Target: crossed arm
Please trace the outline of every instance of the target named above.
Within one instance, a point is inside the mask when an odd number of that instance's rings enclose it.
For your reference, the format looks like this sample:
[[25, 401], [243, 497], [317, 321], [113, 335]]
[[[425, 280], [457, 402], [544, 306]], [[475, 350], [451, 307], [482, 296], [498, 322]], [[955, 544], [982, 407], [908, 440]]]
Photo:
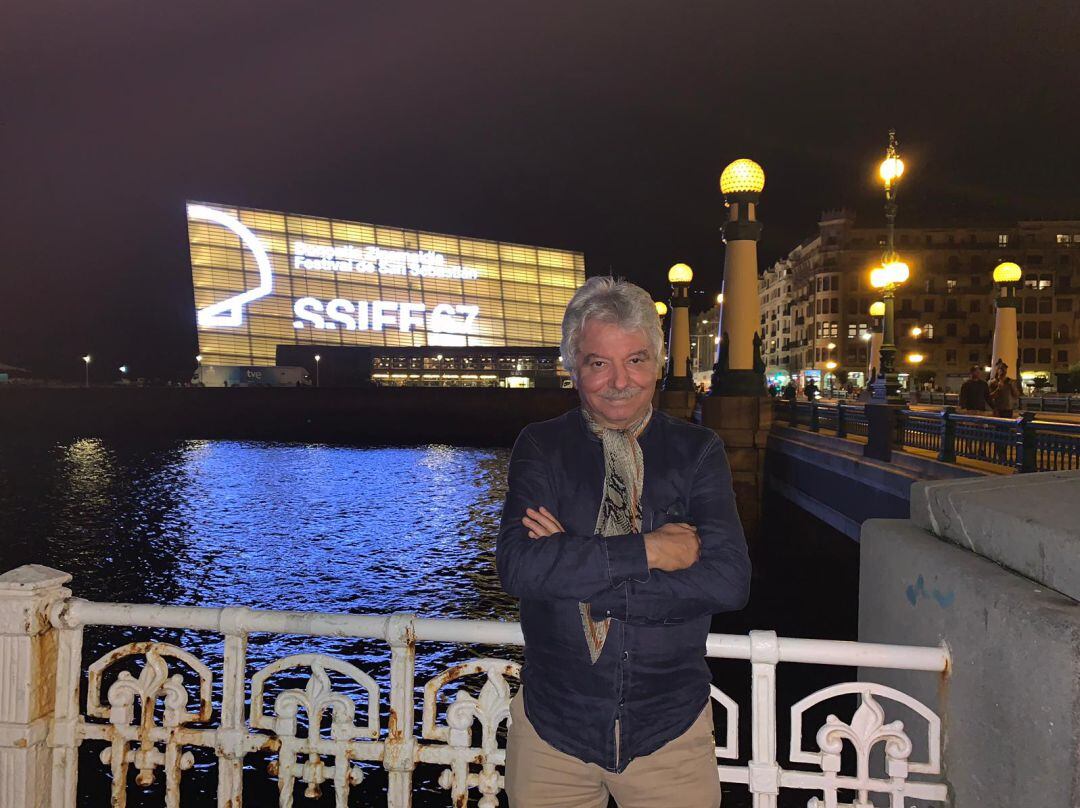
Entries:
[[677, 622], [707, 614], [743, 608], [748, 597], [750, 565], [731, 487], [731, 476], [721, 442], [713, 439], [702, 453], [693, 476], [688, 513], [696, 526], [669, 524], [649, 533], [610, 537], [568, 534], [553, 511], [554, 495], [551, 472], [536, 444], [526, 431], [519, 439], [511, 457], [510, 482], [496, 554], [500, 577], [506, 592], [521, 598], [546, 599], [568, 598], [590, 603], [595, 618], [611, 617], [631, 623], [650, 625]]

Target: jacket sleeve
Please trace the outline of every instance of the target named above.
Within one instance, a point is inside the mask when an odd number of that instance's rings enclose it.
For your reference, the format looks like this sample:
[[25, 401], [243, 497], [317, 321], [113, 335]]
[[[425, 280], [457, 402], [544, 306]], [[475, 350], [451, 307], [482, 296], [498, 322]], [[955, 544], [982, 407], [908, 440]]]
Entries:
[[736, 507], [731, 474], [722, 441], [714, 437], [704, 449], [691, 482], [688, 520], [697, 527], [701, 543], [700, 560], [688, 569], [670, 572], [653, 569], [647, 581], [631, 581], [622, 586], [609, 589], [590, 601], [593, 618], [609, 617], [638, 625], [657, 625], [680, 622], [705, 615], [742, 609], [748, 601], [751, 568], [745, 538]]
[[511, 453], [508, 487], [496, 549], [496, 563], [502, 587], [508, 594], [523, 599], [575, 599], [584, 603], [598, 593], [636, 579], [642, 581], [649, 577], [643, 534], [638, 533], [609, 537], [561, 533], [538, 539], [531, 539], [521, 521], [527, 507], [536, 508], [543, 506], [558, 516], [557, 501], [550, 468], [535, 440], [526, 428], [520, 435]]

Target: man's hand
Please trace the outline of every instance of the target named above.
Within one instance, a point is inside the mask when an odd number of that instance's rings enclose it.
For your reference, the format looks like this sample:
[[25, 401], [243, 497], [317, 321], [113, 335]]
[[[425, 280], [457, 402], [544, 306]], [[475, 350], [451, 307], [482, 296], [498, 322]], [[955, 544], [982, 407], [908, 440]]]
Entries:
[[549, 512], [545, 507], [541, 506], [539, 509], [527, 508], [526, 515], [522, 520], [523, 526], [527, 528], [529, 538], [537, 539], [566, 531], [554, 515]]
[[670, 523], [644, 535], [648, 568], [671, 572], [688, 568], [697, 562], [700, 556], [700, 539], [695, 528], [687, 523]]

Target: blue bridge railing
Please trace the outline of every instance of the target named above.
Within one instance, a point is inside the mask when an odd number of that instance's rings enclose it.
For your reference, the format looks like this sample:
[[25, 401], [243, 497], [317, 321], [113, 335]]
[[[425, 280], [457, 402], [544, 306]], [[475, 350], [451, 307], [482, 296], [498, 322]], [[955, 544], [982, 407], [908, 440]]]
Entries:
[[[939, 411], [902, 409], [897, 412], [895, 434], [892, 442], [895, 449], [908, 448], [934, 452], [941, 462], [955, 463], [961, 458], [979, 461], [1012, 469], [1020, 473], [1080, 469], [1080, 424], [1037, 420], [1034, 412], [1026, 411], [1014, 419], [991, 417], [957, 412], [954, 407], [946, 406]], [[780, 401], [775, 403], [775, 420], [797, 427], [803, 426], [813, 432], [830, 431], [839, 437], [868, 436], [868, 422], [863, 405], [839, 402], [795, 401]]]

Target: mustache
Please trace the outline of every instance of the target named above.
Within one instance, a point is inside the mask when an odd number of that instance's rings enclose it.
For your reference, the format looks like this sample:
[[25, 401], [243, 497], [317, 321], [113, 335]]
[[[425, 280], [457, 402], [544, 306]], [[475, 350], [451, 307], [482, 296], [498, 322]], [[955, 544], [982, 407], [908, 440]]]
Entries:
[[600, 397], [606, 400], [613, 401], [620, 401], [630, 399], [642, 393], [645, 388], [638, 386], [633, 386], [620, 389], [616, 389], [610, 388], [601, 393]]

